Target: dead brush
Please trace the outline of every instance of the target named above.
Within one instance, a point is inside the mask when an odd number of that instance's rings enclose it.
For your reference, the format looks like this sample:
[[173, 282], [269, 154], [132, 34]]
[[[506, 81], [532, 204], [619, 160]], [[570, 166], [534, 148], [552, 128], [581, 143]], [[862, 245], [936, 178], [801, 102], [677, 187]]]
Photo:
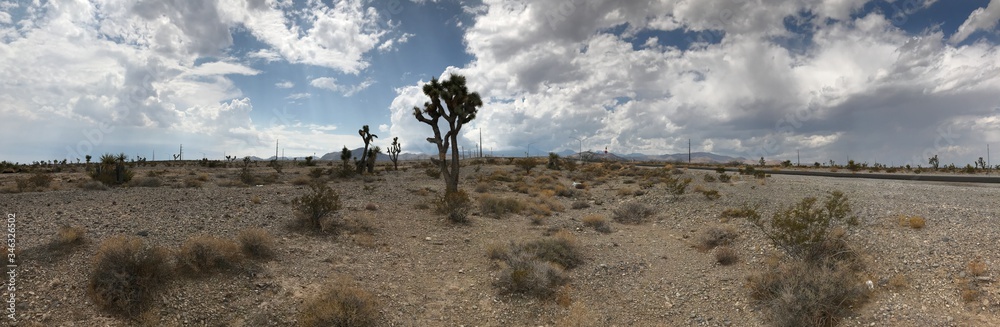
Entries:
[[117, 236], [102, 242], [93, 259], [93, 265], [88, 280], [88, 293], [96, 305], [107, 312], [132, 318], [138, 317], [142, 312], [149, 308], [163, 285], [173, 277], [169, 252], [165, 249], [145, 246], [140, 238], [133, 237]]
[[715, 249], [715, 258], [717, 263], [724, 266], [731, 265], [739, 261], [739, 257], [736, 251], [732, 248], [728, 246], [720, 246]]
[[83, 227], [77, 226], [61, 226], [58, 230], [55, 238], [49, 244], [50, 248], [57, 250], [65, 250], [75, 246], [80, 245], [86, 242], [86, 231]]
[[582, 221], [585, 226], [594, 228], [598, 232], [606, 234], [612, 232], [610, 225], [605, 217], [600, 215], [588, 215], [583, 218]]
[[645, 222], [654, 214], [654, 210], [640, 203], [630, 202], [621, 205], [613, 211], [613, 219], [619, 223], [628, 224], [640, 224]]
[[262, 228], [252, 228], [241, 231], [236, 238], [240, 245], [240, 249], [245, 256], [256, 259], [267, 259], [271, 258], [275, 255], [273, 238], [267, 230]]
[[712, 226], [702, 231], [697, 240], [697, 244], [694, 246], [699, 250], [704, 251], [708, 251], [720, 246], [729, 246], [738, 237], [738, 233], [731, 226]]
[[518, 214], [527, 207], [522, 201], [514, 198], [503, 198], [490, 195], [483, 195], [478, 198], [480, 210], [483, 214], [483, 215], [495, 218], [500, 218], [512, 214]]
[[321, 287], [319, 293], [305, 301], [299, 315], [299, 325], [308, 327], [331, 326], [353, 326], [362, 327], [379, 325], [380, 317], [380, 304], [375, 296], [357, 286], [351, 281], [345, 278], [340, 278]]
[[242, 263], [243, 259], [241, 246], [232, 241], [206, 235], [200, 235], [188, 239], [181, 247], [177, 253], [177, 268], [182, 274], [193, 277], [202, 276], [212, 273], [236, 268]]

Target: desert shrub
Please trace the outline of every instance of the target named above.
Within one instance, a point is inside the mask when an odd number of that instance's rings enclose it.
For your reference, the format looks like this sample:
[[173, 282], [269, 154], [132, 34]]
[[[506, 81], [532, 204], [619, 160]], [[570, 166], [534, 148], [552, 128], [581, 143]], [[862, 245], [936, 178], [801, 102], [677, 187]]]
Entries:
[[80, 188], [85, 190], [92, 191], [103, 191], [110, 190], [108, 186], [98, 181], [92, 180], [80, 184]]
[[292, 203], [299, 218], [299, 224], [305, 227], [309, 227], [318, 230], [326, 230], [324, 223], [326, 218], [337, 211], [341, 208], [341, 203], [338, 194], [331, 188], [325, 184], [319, 183], [310, 184], [311, 193], [306, 194], [294, 199]]
[[710, 174], [704, 174], [703, 179], [706, 182], [710, 182], [708, 183], [715, 182], [717, 178]]
[[479, 206], [484, 215], [496, 218], [502, 217], [509, 214], [515, 214], [521, 212], [525, 207], [524, 203], [514, 198], [503, 198], [487, 195], [479, 197]]
[[368, 203], [365, 205], [365, 209], [371, 211], [375, 211], [378, 209], [378, 205], [377, 205], [374, 203]]
[[108, 186], [120, 185], [129, 182], [132, 178], [134, 174], [125, 163], [126, 155], [123, 153], [117, 156], [110, 154], [105, 154], [101, 156], [100, 161], [96, 164], [94, 172], [91, 175], [92, 178]]
[[56, 238], [51, 241], [50, 246], [55, 249], [61, 250], [85, 243], [86, 241], [86, 231], [83, 227], [77, 226], [62, 226], [57, 230]]
[[566, 231], [560, 231], [553, 236], [526, 243], [519, 246], [515, 246], [512, 252], [522, 252], [529, 253], [539, 259], [557, 264], [561, 267], [569, 269], [574, 268], [583, 263], [583, 256], [578, 244], [573, 235]]
[[377, 326], [379, 318], [379, 304], [376, 298], [370, 293], [359, 288], [346, 279], [341, 279], [323, 286], [318, 294], [304, 302], [299, 317], [299, 325], [308, 327], [319, 326], [356, 327]]
[[313, 182], [313, 178], [312, 178], [305, 176], [299, 176], [291, 181], [292, 184], [298, 186], [307, 185]]
[[724, 173], [718, 175], [718, 180], [721, 182], [727, 183], [731, 181], [731, 176]]
[[525, 171], [526, 174], [531, 172], [529, 171], [539, 164], [537, 160], [530, 158], [521, 158], [515, 160], [514, 163], [515, 165]]
[[843, 224], [851, 226], [857, 224], [857, 217], [850, 215], [851, 209], [847, 198], [840, 191], [833, 191], [821, 206], [815, 206], [818, 200], [813, 197], [804, 198], [797, 204], [779, 211], [768, 221], [763, 220], [759, 215], [752, 215], [746, 218], [761, 230], [771, 241], [774, 246], [783, 249], [791, 257], [802, 258], [808, 257], [817, 258], [834, 253], [822, 253], [831, 245], [826, 241], [831, 240], [829, 232], [836, 226]]
[[164, 249], [146, 247], [138, 237], [119, 237], [104, 240], [93, 259], [93, 267], [88, 278], [88, 292], [93, 301], [103, 310], [128, 317], [135, 317], [150, 306], [161, 286], [171, 277], [168, 252]]
[[447, 192], [435, 201], [435, 208], [437, 213], [444, 215], [447, 217], [449, 221], [456, 223], [468, 223], [468, 216], [471, 206], [471, 201], [466, 193], [461, 190], [451, 192]]
[[666, 188], [667, 192], [672, 195], [675, 199], [684, 194], [688, 185], [693, 181], [689, 178], [674, 178], [668, 176], [664, 181]]
[[320, 178], [325, 174], [325, 170], [322, 168], [312, 168], [309, 172], [309, 177], [316, 179], [316, 178]]
[[642, 204], [634, 202], [629, 202], [622, 205], [615, 209], [612, 216], [615, 221], [625, 224], [639, 224], [645, 222], [649, 217], [653, 215], [654, 211], [650, 208]]
[[590, 206], [589, 202], [588, 202], [584, 200], [577, 200], [572, 203], [571, 206], [572, 209], [582, 209], [589, 208]]
[[610, 225], [605, 217], [600, 215], [588, 215], [583, 218], [582, 221], [585, 226], [594, 228], [597, 231], [603, 233], [609, 233], [612, 231]]
[[987, 267], [985, 263], [981, 258], [977, 258], [969, 262], [967, 266], [969, 273], [973, 276], [984, 276], [987, 270]]
[[427, 168], [425, 171], [426, 175], [434, 179], [438, 179], [441, 178], [441, 171], [439, 167], [430, 167], [432, 168]]
[[760, 215], [758, 211], [758, 207], [747, 204], [743, 204], [740, 208], [730, 208], [724, 209], [721, 215], [724, 218], [746, 218], [756, 220], [760, 220]]
[[521, 254], [510, 257], [502, 263], [503, 267], [494, 285], [500, 290], [501, 294], [521, 294], [541, 298], [552, 298], [557, 292], [559, 288], [568, 283], [568, 278], [562, 269], [555, 264], [526, 255]]
[[148, 177], [143, 177], [132, 179], [128, 184], [129, 186], [134, 187], [160, 187], [163, 183], [161, 179], [157, 177], [152, 177], [146, 176]]
[[924, 218], [919, 216], [900, 216], [899, 221], [901, 225], [909, 227], [913, 229], [921, 229], [925, 226], [926, 222]]
[[242, 231], [238, 234], [237, 238], [242, 252], [245, 256], [256, 259], [267, 259], [273, 257], [275, 253], [274, 248], [274, 241], [268, 230], [261, 228], [250, 228]]
[[853, 309], [866, 302], [870, 294], [854, 269], [840, 263], [814, 264], [799, 260], [780, 262], [762, 274], [752, 276], [747, 280], [751, 299], [762, 307], [771, 323], [776, 326], [834, 326]]
[[709, 189], [706, 188], [700, 185], [698, 185], [694, 188], [694, 192], [703, 194], [707, 199], [712, 200], [718, 199], [721, 196], [717, 190]]
[[730, 245], [738, 236], [737, 232], [732, 227], [726, 226], [712, 226], [702, 231], [697, 240], [697, 248], [704, 251], [710, 250], [719, 246], [723, 246]]
[[481, 182], [477, 183], [474, 189], [475, 192], [480, 193], [485, 193], [489, 191], [490, 189], [490, 183], [486, 182]]
[[199, 179], [195, 178], [186, 178], [183, 183], [184, 188], [185, 187], [192, 188], [199, 188], [203, 186], [203, 182]]
[[715, 249], [715, 258], [717, 263], [724, 266], [733, 264], [739, 261], [739, 257], [736, 251], [732, 248], [728, 246], [720, 246]]
[[181, 247], [177, 253], [177, 268], [183, 273], [187, 275], [194, 276], [203, 275], [214, 272], [227, 270], [235, 268], [242, 262], [242, 257], [241, 246], [232, 241], [205, 235], [200, 235], [188, 239]]
[[624, 187], [617, 190], [617, 195], [625, 197], [634, 195], [636, 191], [630, 188]]

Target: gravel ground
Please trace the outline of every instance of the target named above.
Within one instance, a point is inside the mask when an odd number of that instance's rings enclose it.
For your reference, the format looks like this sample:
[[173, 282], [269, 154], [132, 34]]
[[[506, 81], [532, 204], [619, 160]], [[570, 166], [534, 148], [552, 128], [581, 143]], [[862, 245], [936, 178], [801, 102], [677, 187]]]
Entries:
[[[77, 188], [86, 178], [82, 172], [57, 172], [52, 187], [42, 192], [0, 194], [0, 207], [17, 217], [17, 247], [22, 261], [17, 269], [17, 314], [22, 325], [67, 326], [189, 325], [226, 326], [295, 326], [301, 304], [332, 278], [347, 277], [378, 297], [385, 326], [756, 326], [766, 324], [760, 309], [748, 301], [745, 278], [762, 270], [768, 254], [775, 251], [747, 221], [720, 219], [720, 211], [747, 203], [760, 203], [766, 216], [807, 196], [822, 197], [833, 189], [845, 192], [862, 224], [846, 237], [863, 252], [874, 288], [872, 300], [844, 320], [841, 326], [1000, 326], [1000, 294], [996, 280], [1000, 234], [1000, 185], [939, 183], [775, 175], [765, 180], [737, 179], [730, 183], [703, 182], [704, 171], [684, 172], [696, 185], [718, 190], [723, 197], [713, 201], [691, 191], [675, 200], [659, 183], [640, 195], [625, 195], [621, 189], [640, 190], [641, 177], [618, 176], [592, 182], [575, 198], [554, 197], [564, 208], [535, 225], [522, 213], [496, 219], [473, 213], [470, 225], [452, 225], [431, 210], [417, 208], [442, 193], [443, 182], [426, 176], [422, 168], [382, 173], [378, 176], [327, 182], [340, 193], [344, 208], [336, 216], [369, 224], [374, 232], [352, 232], [334, 236], [295, 232], [286, 227], [294, 217], [288, 201], [309, 191], [292, 181], [307, 177], [308, 168], [288, 168], [274, 184], [246, 187], [227, 187], [236, 176], [235, 168], [172, 167], [162, 174], [163, 186], [116, 188], [102, 192]], [[191, 236], [205, 234], [234, 239], [241, 229], [263, 227], [275, 237], [277, 257], [230, 273], [169, 281], [152, 308], [139, 322], [124, 320], [100, 311], [86, 293], [91, 260], [101, 241], [116, 235], [138, 235], [148, 243], [175, 249]], [[500, 270], [484, 255], [489, 245], [537, 239], [559, 228], [572, 232], [584, 251], [585, 263], [567, 272], [571, 278], [569, 305], [517, 296], [499, 295], [492, 285]], [[694, 248], [696, 237], [709, 226], [730, 226], [740, 234], [732, 246], [741, 257], [737, 265], [717, 265], [713, 255]], [[640, 202], [655, 209], [651, 222], [638, 225], [611, 224], [613, 232], [605, 235], [583, 225], [582, 218], [590, 214], [610, 217], [613, 210], [625, 202]], [[63, 253], [47, 248], [61, 224], [85, 227], [88, 242]], [[477, 187], [474, 177], [500, 170], [523, 176], [511, 166], [463, 167], [463, 189], [471, 191]], [[483, 186], [488, 194], [533, 201], [537, 198], [512, 191], [513, 183], [491, 182]], [[916, 215], [927, 219], [925, 228], [915, 229], [899, 225], [898, 215]], [[978, 257], [986, 263], [987, 272], [980, 277], [969, 275], [967, 264]], [[185, 179], [204, 174], [207, 180], [202, 187], [180, 187]], [[18, 174], [0, 175], [0, 188], [10, 188]], [[964, 301], [960, 291], [971, 285], [979, 295]], [[569, 187], [573, 173], [558, 173], [558, 182]], [[589, 208], [570, 209], [576, 201], [587, 201]], [[540, 167], [530, 177], [555, 174]], [[165, 168], [138, 168], [137, 176]], [[257, 174], [270, 174], [269, 169], [259, 168]]]

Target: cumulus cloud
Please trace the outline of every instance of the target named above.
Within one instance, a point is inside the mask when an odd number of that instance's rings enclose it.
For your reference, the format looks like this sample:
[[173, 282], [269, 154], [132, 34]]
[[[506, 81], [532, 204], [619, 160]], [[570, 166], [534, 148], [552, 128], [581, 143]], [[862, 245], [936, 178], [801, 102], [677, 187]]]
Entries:
[[274, 85], [278, 88], [287, 89], [294, 87], [294, 83], [290, 81], [283, 81], [279, 82]]
[[[471, 90], [482, 92], [486, 103], [475, 121], [463, 131], [465, 145], [478, 143], [478, 129], [482, 128], [485, 146], [509, 150], [577, 150], [583, 137], [585, 150], [607, 148], [616, 152], [672, 153], [686, 151], [688, 138], [719, 153], [748, 157], [789, 158], [800, 150], [804, 160], [845, 161], [847, 156], [876, 160], [913, 161], [927, 151], [939, 151], [962, 161], [972, 132], [953, 127], [959, 117], [980, 117], [998, 104], [987, 95], [1000, 90], [1000, 53], [995, 45], [982, 43], [959, 48], [949, 45], [942, 32], [933, 30], [916, 35], [901, 30], [879, 11], [854, 17], [867, 1], [843, 0], [815, 1], [764, 1], [753, 5], [721, 0], [673, 2], [645, 1], [623, 3], [611, 1], [539, 2], [488, 0], [473, 12], [475, 24], [466, 28], [465, 44], [474, 61], [462, 67], [448, 67], [441, 76], [454, 72], [467, 75]], [[392, 133], [413, 143], [429, 136], [429, 128], [412, 119], [412, 107], [426, 101], [418, 89], [423, 82], [399, 89], [392, 105]], [[673, 44], [679, 40], [637, 38], [638, 32], [653, 30], [717, 31], [720, 41], [686, 49], [658, 44]], [[811, 42], [793, 46], [779, 40], [793, 33], [784, 26], [785, 19], [802, 19]], [[946, 134], [948, 142], [935, 142]]]
[[1000, 22], [1000, 0], [991, 0], [987, 7], [983, 8], [979, 8], [972, 12], [964, 23], [959, 27], [957, 31], [950, 39], [951, 43], [956, 44], [965, 40], [973, 33], [977, 31], [993, 31]]

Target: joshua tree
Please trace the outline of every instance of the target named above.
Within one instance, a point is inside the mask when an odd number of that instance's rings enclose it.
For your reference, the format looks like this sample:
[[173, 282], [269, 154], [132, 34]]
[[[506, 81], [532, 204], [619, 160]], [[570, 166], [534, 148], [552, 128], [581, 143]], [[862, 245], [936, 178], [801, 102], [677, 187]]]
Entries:
[[928, 163], [932, 166], [934, 170], [937, 170], [939, 166], [939, 162], [938, 155], [934, 155], [933, 157], [930, 157]]
[[393, 162], [394, 170], [398, 170], [398, 157], [401, 151], [401, 145], [398, 141], [398, 137], [394, 137], [393, 142], [388, 149], [388, 154], [392, 162]]
[[[430, 102], [425, 102], [423, 109], [417, 107], [413, 108], [414, 115], [417, 120], [431, 126], [434, 133], [433, 137], [427, 138], [428, 142], [435, 144], [439, 151], [439, 166], [446, 183], [446, 193], [457, 192], [459, 177], [459, 162], [458, 135], [463, 125], [475, 119], [478, 110], [483, 104], [479, 94], [468, 90], [465, 77], [461, 75], [451, 74], [448, 80], [438, 82], [436, 77], [423, 86], [423, 93], [430, 98]], [[449, 129], [443, 137], [438, 122], [442, 117], [446, 121]], [[452, 157], [449, 163], [446, 157], [450, 145]]]
[[90, 165], [92, 158], [92, 156], [88, 154], [88, 155], [85, 156], [86, 166], [86, 171], [89, 172], [90, 170]]
[[759, 161], [759, 166], [764, 167], [766, 165], [766, 161], [765, 161], [764, 157], [761, 157]]
[[548, 160], [547, 167], [550, 169], [556, 170], [560, 170], [562, 168], [561, 167], [560, 163], [561, 159], [559, 155], [551, 151], [548, 155]]
[[350, 150], [344, 146], [341, 152], [341, 156], [340, 157], [343, 163], [343, 167], [342, 168], [345, 172], [349, 171], [349, 161], [351, 157], [352, 154]]
[[983, 157], [979, 157], [977, 161], [976, 162], [976, 166], [981, 168], [985, 170], [987, 167], [986, 168], [986, 163]]
[[369, 146], [373, 138], [378, 138], [378, 136], [370, 133], [368, 125], [364, 125], [362, 129], [359, 129], [359, 134], [362, 138], [364, 143], [364, 148], [362, 152], [362, 157], [360, 161], [358, 161], [356, 168], [358, 174], [364, 173], [364, 169], [367, 164], [367, 158], [368, 154]]
[[374, 173], [374, 168], [377, 157], [377, 155], [381, 153], [381, 147], [375, 146], [368, 150], [366, 160], [366, 165], [368, 173], [370, 174]]

